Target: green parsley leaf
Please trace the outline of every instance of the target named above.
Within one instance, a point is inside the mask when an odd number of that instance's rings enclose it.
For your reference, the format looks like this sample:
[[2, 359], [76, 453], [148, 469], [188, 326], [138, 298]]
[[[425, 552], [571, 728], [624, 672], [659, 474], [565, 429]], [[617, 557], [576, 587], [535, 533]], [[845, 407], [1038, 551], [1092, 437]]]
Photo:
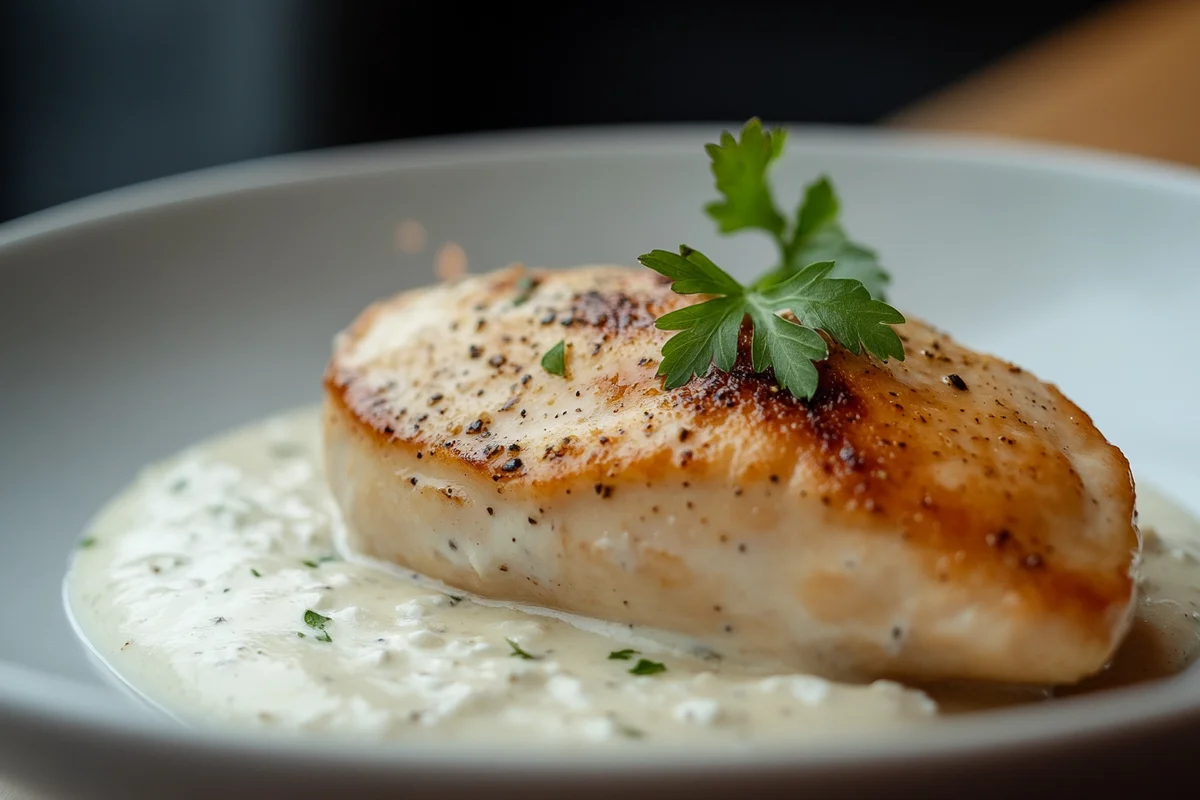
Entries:
[[300, 562], [305, 566], [316, 569], [319, 565], [317, 561], [309, 559], [307, 559]]
[[787, 134], [782, 128], [766, 131], [756, 117], [746, 123], [737, 139], [728, 132], [723, 133], [719, 143], [706, 145], [717, 189], [724, 199], [705, 205], [705, 212], [716, 221], [720, 232], [726, 234], [748, 229], [760, 229], [771, 235], [780, 250], [780, 264], [754, 285], [761, 287], [785, 280], [811, 263], [832, 260], [836, 265], [832, 277], [858, 279], [876, 299], [884, 299], [884, 290], [890, 280], [875, 251], [850, 239], [839, 220], [840, 202], [832, 183], [827, 176], [821, 176], [807, 187], [791, 223], [777, 209], [768, 180], [769, 167], [782, 154]]
[[830, 179], [823, 175], [807, 186], [791, 222], [777, 210], [768, 180], [769, 167], [782, 153], [787, 138], [783, 129], [764, 130], [759, 119], [751, 118], [737, 137], [724, 131], [718, 143], [706, 146], [717, 189], [723, 198], [704, 207], [724, 234], [755, 228], [770, 233], [780, 250], [780, 263], [752, 284], [743, 285], [698, 251], [682, 245], [678, 254], [658, 249], [638, 258], [643, 265], [671, 279], [674, 293], [711, 295], [700, 302], [665, 314], [655, 322], [658, 328], [677, 332], [664, 343], [658, 371], [667, 389], [675, 389], [714, 367], [727, 373], [736, 365], [742, 327], [750, 322], [750, 364], [757, 373], [772, 370], [778, 384], [799, 399], [811, 399], [820, 380], [814, 363], [829, 357], [826, 336], [857, 355], [865, 352], [881, 359], [904, 359], [903, 345], [891, 326], [905, 322], [901, 314], [882, 300], [890, 279], [873, 250], [851, 240], [840, 222], [841, 203]]
[[77, 546], [78, 549], [89, 549], [94, 547], [97, 543], [97, 539], [93, 537], [86, 537], [78, 541]]
[[722, 270], [704, 255], [686, 245], [680, 245], [679, 254], [663, 250], [656, 250], [640, 257], [641, 263], [659, 273], [672, 279], [672, 291], [678, 294], [714, 294], [723, 295], [734, 294], [742, 290], [741, 284]]
[[793, 236], [794, 240], [802, 240], [831, 224], [835, 224], [840, 210], [840, 204], [830, 180], [825, 176], [821, 176], [818, 180], [806, 187], [804, 199], [798, 209], [796, 227]]
[[829, 353], [824, 339], [816, 331], [783, 319], [768, 307], [755, 303], [748, 307], [755, 328], [752, 343], [752, 367], [758, 372], [763, 372], [768, 368], [774, 368], [776, 381], [783, 388], [798, 398], [808, 399], [815, 393], [819, 382], [819, 375], [813, 361], [823, 360]]
[[562, 377], [566, 377], [565, 352], [565, 341], [561, 340], [543, 355], [541, 361], [541, 365], [548, 373]]
[[850, 241], [839, 225], [833, 225], [805, 244], [798, 252], [791, 268], [793, 272], [803, 267], [797, 266], [822, 261], [831, 261], [836, 264], [830, 276], [838, 278], [849, 278], [857, 280], [865, 286], [872, 297], [878, 300], [886, 300], [886, 287], [890, 282], [890, 275], [881, 267], [876, 251]]
[[852, 279], [832, 277], [834, 262], [818, 262], [807, 266], [785, 281], [758, 293], [774, 309], [791, 311], [801, 324], [826, 331], [840, 344], [856, 355], [865, 351], [885, 360], [889, 358], [904, 360], [903, 344], [891, 325], [904, 323], [905, 319], [898, 311], [880, 300], [873, 299], [862, 282]]
[[639, 651], [632, 649], [622, 649], [624, 650], [612, 651], [608, 656], [608, 660], [631, 660], [632, 656], [638, 654]]
[[739, 292], [733, 296], [713, 299], [668, 313], [656, 320], [656, 328], [681, 331], [667, 341], [662, 348], [663, 357], [657, 373], [666, 376], [666, 387], [670, 389], [685, 385], [693, 376], [707, 373], [710, 363], [716, 362], [718, 369], [729, 371], [736, 362], [739, 330], [746, 311], [743, 295], [739, 286]]
[[667, 668], [664, 664], [640, 658], [636, 665], [627, 671], [631, 674], [638, 675], [652, 675], [667, 671]]
[[319, 641], [326, 642], [333, 642], [325, 628], [326, 625], [333, 620], [312, 610], [306, 610], [304, 613], [304, 621], [307, 626], [319, 632], [313, 636]]
[[[711, 364], [728, 373], [736, 363], [739, 332], [747, 316], [752, 324], [751, 363], [757, 373], [772, 368], [779, 385], [800, 399], [809, 399], [817, 389], [819, 375], [813, 363], [828, 357], [828, 347], [818, 330], [822, 330], [856, 355], [865, 351], [882, 359], [904, 357], [902, 342], [890, 325], [905, 321], [897, 310], [874, 298], [858, 280], [829, 277], [834, 265], [830, 262], [813, 264], [780, 281], [760, 287], [744, 287], [700, 252], [682, 245], [679, 255], [660, 250], [639, 257], [639, 262], [672, 280], [672, 290], [680, 294], [715, 294], [724, 295], [670, 312], [656, 320], [656, 328], [679, 331], [664, 344], [658, 374], [664, 376], [668, 390], [684, 385], [695, 376], [707, 374]], [[779, 315], [790, 311], [788, 319]]]
[[786, 279], [810, 264], [825, 261], [836, 262], [832, 277], [856, 279], [863, 283], [873, 297], [882, 300], [891, 276], [880, 266], [877, 253], [869, 248], [851, 241], [838, 220], [840, 202], [831, 181], [824, 175], [806, 188], [804, 199], [797, 212], [797, 219], [791, 239], [781, 242], [783, 265], [760, 280], [758, 286], [769, 285]]
[[782, 152], [786, 137], [782, 130], [764, 131], [759, 119], [753, 118], [746, 123], [737, 139], [727, 132], [723, 133], [718, 144], [705, 145], [711, 160], [711, 169], [716, 181], [716, 187], [725, 199], [707, 204], [705, 210], [717, 223], [722, 234], [750, 228], [762, 229], [777, 237], [783, 235], [787, 223], [774, 204], [766, 178], [768, 167]]
[[262, 577], [261, 573], [255, 568], [251, 568], [250, 571], [253, 576], [257, 578], [258, 578]]
[[506, 638], [505, 640], [509, 645], [512, 651], [510, 654], [511, 657], [516, 657], [528, 660], [536, 660], [538, 657], [529, 653], [523, 649], [511, 638]]

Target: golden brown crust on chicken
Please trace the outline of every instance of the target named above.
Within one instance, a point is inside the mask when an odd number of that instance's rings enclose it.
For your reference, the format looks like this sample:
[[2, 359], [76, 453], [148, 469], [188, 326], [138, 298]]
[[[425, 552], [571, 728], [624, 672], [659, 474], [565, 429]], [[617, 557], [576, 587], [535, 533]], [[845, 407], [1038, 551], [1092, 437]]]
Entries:
[[[1103, 667], [1126, 630], [1135, 592], [1130, 570], [1139, 545], [1133, 522], [1133, 488], [1127, 462], [1073, 403], [1026, 371], [967, 349], [916, 320], [899, 327], [907, 360], [885, 363], [832, 346], [814, 399], [798, 401], [741, 360], [731, 373], [714, 372], [667, 392], [655, 372], [667, 333], [652, 327], [657, 315], [689, 303], [652, 272], [610, 266], [562, 271], [506, 270], [397, 296], [369, 307], [339, 339], [327, 375], [326, 438], [330, 481], [348, 524], [352, 547], [479, 594], [691, 634], [711, 647], [830, 674], [1069, 683]], [[567, 377], [547, 374], [538, 361], [560, 338], [567, 343]]]

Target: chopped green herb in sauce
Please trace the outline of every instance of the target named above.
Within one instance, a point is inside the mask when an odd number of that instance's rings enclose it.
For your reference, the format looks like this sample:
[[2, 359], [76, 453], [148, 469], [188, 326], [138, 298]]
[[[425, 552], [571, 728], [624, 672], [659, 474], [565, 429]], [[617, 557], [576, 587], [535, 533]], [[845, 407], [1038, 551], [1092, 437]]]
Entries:
[[78, 541], [77, 547], [80, 549], [89, 549], [93, 547], [97, 544], [97, 540], [93, 537], [86, 537]]
[[[314, 636], [318, 641], [327, 642], [332, 642], [331, 638], [325, 630], [325, 625], [332, 621], [330, 618], [311, 610], [306, 610], [304, 614], [304, 621], [307, 626], [319, 632]], [[304, 634], [300, 634], [302, 638]]]
[[530, 660], [536, 660], [538, 657], [529, 653], [523, 649], [511, 638], [506, 638], [505, 640], [509, 645], [512, 650], [509, 656]]
[[251, 568], [250, 571], [253, 576], [257, 578], [263, 577], [262, 576], [262, 574], [255, 568]]
[[632, 656], [639, 654], [639, 651], [632, 649], [625, 649], [621, 650], [609, 652], [608, 659], [613, 660], [631, 660]]
[[627, 738], [634, 739], [640, 739], [645, 737], [645, 732], [638, 728], [620, 723], [616, 723], [615, 726], [616, 731], [621, 735]]
[[664, 664], [640, 658], [636, 665], [627, 671], [631, 674], [638, 675], [652, 675], [667, 671], [667, 668]]

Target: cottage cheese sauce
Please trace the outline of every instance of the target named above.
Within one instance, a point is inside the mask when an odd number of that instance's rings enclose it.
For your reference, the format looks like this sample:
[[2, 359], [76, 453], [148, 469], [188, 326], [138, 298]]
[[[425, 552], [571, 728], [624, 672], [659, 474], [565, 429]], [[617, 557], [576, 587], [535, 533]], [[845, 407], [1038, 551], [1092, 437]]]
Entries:
[[[317, 411], [303, 410], [228, 434], [149, 468], [96, 518], [77, 554], [65, 585], [69, 609], [79, 631], [101, 661], [145, 699], [185, 720], [208, 719], [275, 730], [403, 740], [544, 741], [559, 746], [644, 740], [709, 740], [743, 745], [936, 723], [940, 712], [1043, 699], [1053, 693], [1043, 689], [909, 688], [887, 681], [852, 686], [802, 674], [779, 674], [734, 664], [661, 633], [471, 600], [453, 589], [388, 567], [347, 559], [339, 552], [340, 521], [322, 477]], [[1148, 532], [1139, 615], [1129, 640], [1109, 671], [1072, 691], [1170, 674], [1190, 663], [1200, 643], [1200, 525], [1164, 501], [1140, 496], [1143, 527], [1162, 524], [1158, 534]]]

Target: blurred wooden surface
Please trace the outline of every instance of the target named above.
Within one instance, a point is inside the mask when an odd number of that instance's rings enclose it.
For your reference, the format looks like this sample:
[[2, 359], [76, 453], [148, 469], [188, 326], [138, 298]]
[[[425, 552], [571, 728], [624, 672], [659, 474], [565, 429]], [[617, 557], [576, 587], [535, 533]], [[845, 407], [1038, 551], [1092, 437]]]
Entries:
[[988, 133], [1113, 150], [1200, 166], [1200, 0], [1126, 0], [901, 112], [890, 120], [893, 125], [914, 128]]

